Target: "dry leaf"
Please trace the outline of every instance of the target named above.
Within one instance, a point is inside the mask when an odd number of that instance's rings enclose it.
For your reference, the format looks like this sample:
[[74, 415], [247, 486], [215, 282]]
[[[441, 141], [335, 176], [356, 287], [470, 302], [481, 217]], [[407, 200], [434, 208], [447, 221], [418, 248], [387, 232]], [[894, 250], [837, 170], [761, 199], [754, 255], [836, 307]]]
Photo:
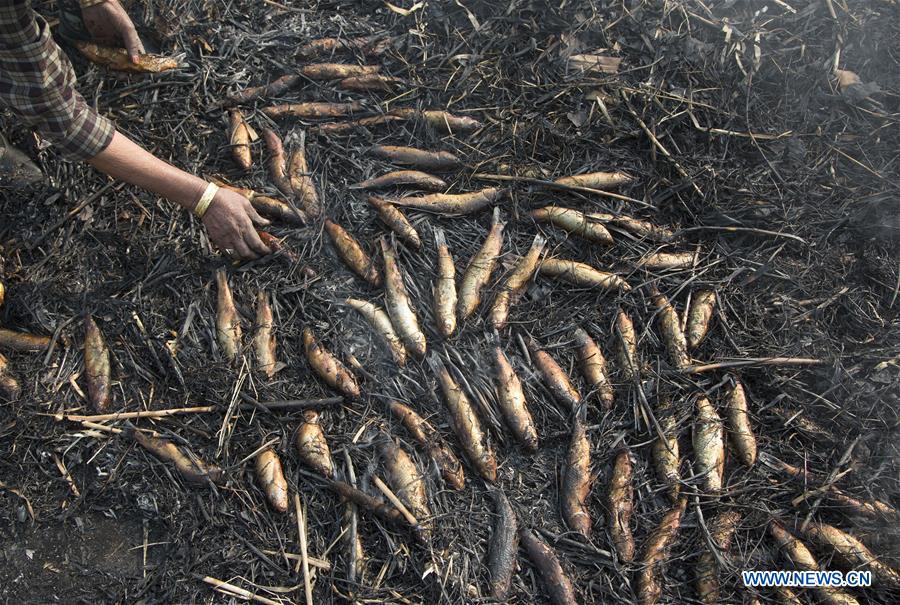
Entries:
[[835, 69], [835, 77], [836, 75], [839, 90], [842, 92], [850, 86], [854, 84], [860, 84], [861, 80], [856, 73], [848, 70]]
[[249, 138], [251, 142], [255, 142], [259, 139], [259, 135], [248, 121], [245, 119], [242, 121], [247, 129]]
[[614, 74], [618, 72], [619, 66], [622, 60], [620, 57], [614, 57], [596, 54], [578, 54], [570, 56], [568, 64], [570, 71], [582, 71], [588, 73], [605, 73]]
[[405, 17], [410, 15], [417, 11], [425, 6], [425, 2], [418, 2], [408, 9], [396, 6], [388, 2], [385, 2], [386, 7], [393, 12]]
[[588, 113], [583, 110], [576, 112], [568, 112], [566, 116], [572, 124], [578, 128], [582, 127], [588, 120]]
[[480, 30], [481, 26], [479, 22], [473, 13], [458, 0], [455, 0], [456, 5], [463, 9], [466, 13], [469, 20], [473, 27], [476, 32]]
[[608, 103], [612, 100], [610, 96], [604, 92], [598, 89], [590, 89], [585, 95], [585, 100], [591, 101], [595, 101], [599, 100]]
[[563, 58], [579, 53], [583, 50], [585, 50], [585, 46], [575, 33], [569, 32], [563, 32], [560, 36], [560, 43], [559, 56]]

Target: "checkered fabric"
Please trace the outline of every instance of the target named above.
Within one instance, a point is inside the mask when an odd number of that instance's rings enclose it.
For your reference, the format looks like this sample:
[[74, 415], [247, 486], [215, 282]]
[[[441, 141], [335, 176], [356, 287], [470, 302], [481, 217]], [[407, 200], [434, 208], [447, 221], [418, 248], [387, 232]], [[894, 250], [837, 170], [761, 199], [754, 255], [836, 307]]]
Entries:
[[32, 10], [31, 0], [0, 0], [0, 102], [10, 108], [29, 125], [50, 141], [69, 159], [77, 161], [91, 158], [106, 148], [112, 140], [115, 130], [111, 122], [98, 115], [75, 89], [75, 76], [69, 61], [52, 39], [48, 24]]

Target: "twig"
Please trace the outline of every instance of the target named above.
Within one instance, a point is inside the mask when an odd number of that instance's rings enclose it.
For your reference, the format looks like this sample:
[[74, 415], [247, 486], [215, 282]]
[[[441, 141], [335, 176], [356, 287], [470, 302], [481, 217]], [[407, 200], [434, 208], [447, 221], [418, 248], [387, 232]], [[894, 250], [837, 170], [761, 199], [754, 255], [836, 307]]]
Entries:
[[142, 553], [142, 577], [146, 578], [147, 572], [147, 559], [149, 543], [149, 529], [148, 518], [143, 518], [142, 523], [143, 542], [141, 547]]
[[[122, 429], [118, 428], [94, 422], [90, 421], [80, 421], [80, 424], [88, 428], [115, 434], [120, 434], [126, 431]], [[158, 432], [148, 429], [144, 429], [136, 427], [132, 427], [131, 430], [140, 431], [152, 436], [159, 436]]]
[[[303, 533], [303, 528], [300, 504], [297, 493], [294, 498], [296, 517], [298, 537], [298, 543], [302, 540]], [[301, 558], [297, 560], [296, 564], [294, 567], [294, 572], [297, 573], [299, 572], [302, 565], [302, 555]]]
[[775, 237], [781, 237], [791, 239], [808, 246], [808, 242], [796, 235], [762, 229], [746, 227], [722, 226], [697, 226], [695, 227], [685, 228], [680, 230], [673, 235], [673, 239], [678, 236], [686, 233], [698, 231], [719, 231], [731, 233], [750, 233]]
[[268, 410], [300, 410], [339, 404], [343, 403], [344, 398], [340, 396], [326, 398], [312, 399], [282, 400], [266, 402], [262, 402], [258, 401], [249, 395], [241, 393], [241, 398], [249, 403], [241, 407], [247, 408], [254, 407], [264, 408]]
[[280, 441], [280, 437], [275, 437], [264, 443], [242, 459], [233, 466], [239, 467], [249, 460], [256, 457], [260, 453], [274, 444]]
[[312, 605], [313, 601], [312, 588], [310, 580], [309, 562], [307, 548], [307, 530], [305, 514], [305, 507], [302, 507], [299, 495], [295, 491], [294, 499], [300, 535], [300, 539], [301, 559], [306, 601], [306, 605]]
[[419, 528], [419, 523], [413, 515], [383, 481], [377, 476], [373, 475], [372, 480], [376, 486], [400, 512], [411, 526], [417, 529]]
[[67, 415], [60, 413], [53, 415], [56, 421], [68, 420], [75, 422], [101, 422], [115, 420], [121, 420], [141, 418], [161, 418], [178, 414], [193, 413], [203, 413], [215, 411], [217, 406], [198, 406], [200, 407], [176, 408], [161, 410], [153, 410], [134, 412], [122, 412], [109, 414], [91, 415]]
[[201, 576], [195, 573], [195, 577], [212, 586], [233, 596], [250, 600], [267, 605], [282, 605], [281, 602], [272, 600], [255, 594], [245, 589], [221, 580], [208, 576]]
[[[858, 436], [848, 447], [828, 476], [822, 487], [823, 489], [809, 508], [809, 510], [800, 527], [800, 531], [805, 531], [808, 525], [825, 495], [825, 492], [832, 487], [834, 483], [838, 480], [840, 468], [848, 462], [854, 449], [862, 437]], [[798, 503], [796, 498], [793, 503], [795, 507]]]
[[89, 421], [81, 421], [81, 424], [89, 428], [116, 434], [120, 434], [124, 431], [118, 428], [112, 427], [97, 423]]
[[264, 0], [265, 3], [277, 8], [280, 10], [287, 12], [302, 13], [306, 13], [306, 10], [288, 6], [274, 1], [275, 0]]
[[691, 183], [691, 185], [699, 195], [703, 196], [703, 192], [677, 160], [661, 143], [640, 117], [638, 115], [631, 106], [628, 96], [622, 91], [622, 97], [625, 102], [626, 108], [650, 140], [653, 145], [673, 164], [680, 176]]
[[693, 494], [692, 498], [697, 517], [698, 523], [700, 525], [707, 547], [712, 554], [720, 568], [726, 568], [726, 563], [718, 545], [713, 539], [707, 526], [700, 502], [699, 494]]
[[874, 170], [836, 147], [829, 145], [830, 148], [836, 152], [873, 175], [882, 180], [893, 188], [896, 188], [895, 183]]
[[[80, 213], [85, 207], [105, 193], [116, 184], [116, 181], [109, 181], [108, 183], [95, 192], [90, 194], [62, 217], [52, 224], [37, 238], [28, 245], [28, 250], [34, 250], [41, 244], [54, 232], [61, 227], [73, 217]], [[116, 187], [117, 191], [124, 187], [124, 183], [119, 183]]]
[[799, 322], [816, 312], [828, 307], [850, 290], [849, 286], [844, 286], [837, 292], [822, 302], [818, 304], [813, 308], [801, 314], [794, 319], [795, 322]]
[[43, 362], [44, 366], [49, 365], [51, 357], [53, 354], [63, 329], [71, 323], [76, 318], [72, 317], [58, 325], [50, 339], [50, 343], [47, 349]]
[[686, 374], [695, 374], [702, 373], [719, 369], [755, 366], [795, 366], [818, 365], [825, 365], [828, 361], [819, 359], [805, 358], [772, 357], [768, 358], [749, 358], [741, 360], [726, 361], [716, 362], [708, 364], [687, 366], [675, 372]]
[[666, 447], [669, 452], [674, 454], [662, 428], [658, 421], [648, 400], [644, 391], [644, 383], [640, 383], [635, 390], [637, 394], [639, 403], [644, 414], [649, 417], [650, 422], [648, 428], [655, 430], [659, 440]]
[[611, 552], [599, 548], [589, 543], [571, 539], [558, 534], [556, 534], [545, 528], [540, 528], [536, 530], [554, 544], [563, 544], [569, 546], [597, 555], [599, 555], [608, 559], [608, 564], [612, 563], [613, 556]]
[[64, 462], [55, 452], [51, 455], [57, 467], [68, 484], [73, 494], [76, 498], [81, 496], [80, 492]]
[[[762, 140], [776, 140], [792, 136], [794, 131], [786, 131], [776, 135], [763, 133], [757, 133], [750, 131], [743, 132], [710, 127], [701, 125], [692, 111], [688, 109], [687, 113], [696, 129], [707, 134], [714, 134]], [[706, 105], [694, 103], [684, 97], [667, 95], [667, 97], [678, 99], [693, 105], [704, 107]]]
[[398, 522], [403, 515], [399, 510], [386, 504], [380, 500], [359, 489], [352, 486], [348, 483], [338, 480], [326, 480], [326, 485], [344, 499], [356, 503], [364, 509], [371, 512], [388, 521]]
[[281, 568], [264, 553], [243, 536], [237, 530], [232, 530], [234, 537], [238, 539], [241, 542], [264, 563], [271, 569], [282, 574], [285, 571]]
[[27, 496], [25, 495], [21, 489], [10, 486], [1, 481], [0, 482], [0, 491], [5, 490], [17, 496], [25, 502], [25, 505], [29, 515], [33, 521], [37, 519], [31, 503]]
[[249, 373], [247, 369], [247, 362], [246, 358], [242, 358], [242, 363], [237, 381], [235, 385], [232, 397], [225, 414], [218, 435], [218, 446], [216, 452], [217, 457], [224, 453], [227, 457], [228, 451], [228, 445], [234, 429], [232, 422], [233, 417], [238, 407], [238, 401], [240, 392]]
[[849, 468], [838, 475], [824, 483], [818, 487], [808, 489], [792, 500], [792, 506], [797, 506], [802, 502], [809, 500], [822, 494], [829, 493], [839, 489], [833, 485], [845, 476], [851, 473], [852, 469]]
[[[350, 545], [349, 550], [349, 559], [348, 578], [352, 591], [352, 586], [357, 580], [356, 574], [358, 562], [357, 557], [357, 550], [356, 546], [358, 538], [358, 514], [356, 505], [351, 502], [346, 502], [345, 506], [350, 515], [350, 523], [348, 529], [349, 532], [348, 541]], [[356, 473], [348, 449], [344, 448], [344, 457], [349, 481], [352, 486], [356, 487]]]
[[[310, 566], [325, 571], [330, 571], [332, 567], [330, 561], [314, 557], [307, 556], [307, 560]], [[302, 561], [302, 555], [293, 553], [274, 551], [275, 550], [262, 549], [262, 552], [267, 555], [277, 555], [282, 556], [289, 560]]]

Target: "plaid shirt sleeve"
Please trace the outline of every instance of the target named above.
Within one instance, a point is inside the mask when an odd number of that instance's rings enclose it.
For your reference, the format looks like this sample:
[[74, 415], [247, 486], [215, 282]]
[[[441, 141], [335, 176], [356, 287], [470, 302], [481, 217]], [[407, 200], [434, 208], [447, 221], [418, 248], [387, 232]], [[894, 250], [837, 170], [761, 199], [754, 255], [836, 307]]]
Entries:
[[75, 89], [75, 75], [68, 60], [52, 39], [48, 24], [31, 9], [31, 0], [0, 0], [0, 103], [8, 106], [40, 134], [55, 144], [64, 156], [71, 160], [85, 160], [97, 155], [109, 145], [115, 132], [113, 124], [97, 114]]

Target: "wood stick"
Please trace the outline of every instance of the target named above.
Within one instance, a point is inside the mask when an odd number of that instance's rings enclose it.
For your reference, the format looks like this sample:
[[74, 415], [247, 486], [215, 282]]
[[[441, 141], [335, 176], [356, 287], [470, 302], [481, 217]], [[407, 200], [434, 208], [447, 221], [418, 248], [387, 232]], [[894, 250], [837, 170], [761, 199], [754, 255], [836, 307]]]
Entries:
[[[126, 431], [122, 429], [90, 421], [82, 421], [79, 423], [88, 428], [115, 434], [120, 434]], [[155, 437], [160, 437], [159, 433], [153, 430], [134, 427], [133, 430], [142, 432]]]
[[[857, 436], [855, 440], [850, 444], [827, 477], [822, 487], [826, 489], [820, 492], [810, 507], [806, 516], [800, 527], [800, 532], [805, 532], [807, 527], [826, 494], [827, 489], [830, 489], [838, 479], [842, 477], [840, 470], [850, 459], [853, 451], [856, 446], [863, 437]], [[792, 505], [798, 506], [800, 501], [798, 497], [792, 501]], [[845, 474], [851, 470], [846, 468]]]
[[60, 413], [54, 414], [54, 419], [57, 421], [67, 420], [77, 422], [100, 422], [114, 420], [121, 420], [141, 418], [161, 418], [178, 414], [191, 413], [205, 413], [215, 411], [217, 406], [204, 406], [181, 408], [175, 408], [163, 410], [151, 410], [135, 412], [123, 412], [107, 414], [93, 415], [67, 415]]
[[647, 207], [652, 206], [643, 201], [616, 193], [593, 188], [562, 184], [551, 181], [529, 177], [483, 173], [475, 173], [471, 177], [482, 180], [491, 180], [500, 181], [521, 182], [541, 186], [546, 188], [567, 191], [572, 191], [604, 196], [624, 201], [635, 203]]
[[337, 480], [329, 480], [326, 485], [344, 499], [355, 503], [364, 509], [377, 515], [388, 521], [399, 522], [403, 515], [398, 509], [389, 505], [361, 490], [352, 486], [345, 482]]
[[313, 605], [313, 601], [312, 588], [310, 580], [309, 562], [307, 548], [307, 531], [305, 515], [305, 511], [301, 504], [299, 495], [295, 491], [294, 496], [294, 500], [300, 532], [300, 540], [301, 558], [306, 600], [306, 605]]
[[254, 407], [270, 410], [300, 410], [339, 404], [343, 403], [344, 398], [340, 396], [316, 399], [308, 399], [286, 400], [263, 402], [258, 401], [243, 392], [240, 397], [249, 403], [242, 405], [242, 408], [246, 409]]
[[[52, 234], [69, 220], [81, 212], [85, 207], [104, 194], [111, 188], [116, 185], [116, 181], [110, 181], [96, 191], [89, 194], [64, 215], [44, 230], [41, 235], [26, 245], [29, 251], [34, 250], [48, 238]], [[126, 183], [119, 183], [116, 187], [116, 191], [122, 190]]]
[[740, 360], [716, 362], [702, 365], [692, 365], [681, 368], [678, 372], [686, 374], [695, 374], [702, 373], [719, 369], [755, 366], [794, 366], [817, 365], [825, 365], [828, 361], [819, 359], [805, 358], [770, 357], [768, 358], [749, 358]]
[[[308, 556], [307, 559], [311, 567], [317, 568], [326, 571], [330, 571], [332, 567], [330, 561], [314, 557]], [[267, 555], [278, 556], [283, 556], [289, 560], [300, 561], [302, 560], [302, 555], [293, 553], [275, 551], [275, 550], [262, 549], [262, 552]]]
[[118, 428], [112, 427], [97, 423], [89, 421], [81, 421], [81, 424], [89, 428], [116, 434], [119, 434], [123, 432], [123, 430]]
[[412, 527], [419, 529], [419, 525], [417, 520], [385, 483], [377, 476], [373, 474], [372, 481], [376, 486], [401, 513]]
[[221, 580], [208, 576], [199, 577], [204, 582], [218, 589], [231, 594], [231, 596], [239, 597], [267, 605], [282, 605], [281, 602], [272, 600], [255, 594], [245, 589]]
[[625, 103], [626, 108], [650, 140], [654, 147], [660, 151], [674, 166], [676, 170], [685, 180], [689, 182], [694, 189], [699, 195], [703, 196], [703, 192], [694, 180], [691, 178], [683, 167], [673, 155], [666, 149], [631, 106], [628, 95], [623, 91], [619, 91]]
[[699, 231], [718, 231], [730, 233], [748, 233], [786, 238], [794, 240], [805, 245], [807, 244], [806, 240], [796, 235], [756, 228], [731, 226], [709, 226], [698, 226], [681, 229], [673, 235], [673, 239], [684, 233]]
[[51, 455], [57, 467], [68, 484], [72, 493], [76, 498], [81, 496], [80, 492], [64, 462], [55, 452]]
[[246, 538], [238, 531], [232, 530], [235, 538], [236, 538], [264, 563], [272, 570], [278, 573], [283, 573], [283, 568], [273, 561], [263, 552], [253, 544], [250, 540]]
[[[302, 538], [303, 532], [302, 520], [300, 505], [298, 496], [295, 492], [294, 497], [295, 509], [297, 525], [298, 537], [298, 544]], [[302, 555], [301, 558], [296, 560], [296, 564], [294, 567], [294, 572], [295, 574], [299, 572], [302, 565]]]

